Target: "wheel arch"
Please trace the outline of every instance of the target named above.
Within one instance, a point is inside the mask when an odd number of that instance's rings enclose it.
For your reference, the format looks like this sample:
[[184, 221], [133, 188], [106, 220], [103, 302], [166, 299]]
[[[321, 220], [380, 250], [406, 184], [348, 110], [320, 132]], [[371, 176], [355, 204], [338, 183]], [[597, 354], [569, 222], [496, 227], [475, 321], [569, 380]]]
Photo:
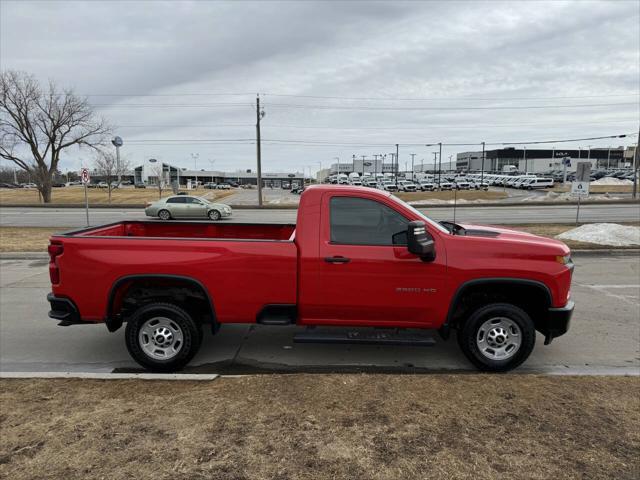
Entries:
[[[443, 337], [448, 338], [451, 328], [455, 328], [464, 320], [464, 316], [469, 310], [482, 304], [482, 301], [472, 301], [479, 296], [486, 295], [490, 297], [510, 294], [514, 297], [502, 301], [521, 307], [531, 315], [537, 328], [540, 323], [547, 319], [542, 317], [552, 305], [552, 295], [549, 287], [540, 281], [528, 279], [505, 277], [496, 277], [494, 278], [482, 278], [469, 280], [460, 285], [452, 297], [445, 322], [441, 328], [440, 332]], [[531, 297], [525, 296], [531, 293]], [[535, 315], [537, 311], [541, 315]], [[464, 303], [469, 300], [469, 303]]]
[[113, 332], [122, 326], [123, 319], [118, 313], [117, 308], [122, 306], [122, 301], [128, 291], [137, 283], [149, 282], [159, 284], [165, 282], [170, 286], [187, 286], [202, 294], [208, 305], [211, 318], [212, 329], [217, 330], [218, 324], [214, 302], [208, 290], [201, 281], [192, 277], [172, 274], [133, 274], [120, 277], [112, 283], [107, 299], [107, 307], [105, 315], [105, 323], [109, 331]]

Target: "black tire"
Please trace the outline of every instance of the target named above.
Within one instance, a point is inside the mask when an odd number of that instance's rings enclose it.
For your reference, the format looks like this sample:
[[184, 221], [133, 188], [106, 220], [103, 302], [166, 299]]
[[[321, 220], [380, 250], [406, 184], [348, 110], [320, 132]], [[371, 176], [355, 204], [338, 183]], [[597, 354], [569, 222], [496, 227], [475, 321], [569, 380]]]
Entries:
[[[178, 371], [188, 364], [198, 351], [202, 341], [202, 331], [200, 325], [196, 324], [189, 314], [184, 309], [172, 304], [159, 302], [140, 307], [128, 321], [125, 333], [126, 346], [130, 354], [136, 362], [146, 369], [155, 372], [173, 372]], [[140, 333], [145, 323], [159, 317], [167, 319], [178, 328], [182, 337], [178, 352], [173, 357], [166, 359], [154, 358], [147, 353], [143, 344]]]
[[158, 212], [158, 217], [162, 220], [166, 221], [171, 219], [171, 215], [169, 211], [165, 209], [163, 209]]
[[[536, 330], [533, 321], [525, 311], [515, 305], [504, 303], [494, 303], [479, 308], [472, 314], [457, 333], [458, 343], [465, 356], [480, 370], [494, 372], [504, 372], [516, 368], [526, 360], [532, 352], [535, 345]], [[519, 347], [509, 358], [500, 360], [489, 358], [486, 353], [481, 352], [477, 342], [482, 324], [494, 318], [505, 318], [516, 324], [519, 329], [520, 343]]]
[[220, 220], [221, 216], [220, 212], [217, 210], [211, 210], [208, 212], [208, 216], [210, 220], [216, 221]]

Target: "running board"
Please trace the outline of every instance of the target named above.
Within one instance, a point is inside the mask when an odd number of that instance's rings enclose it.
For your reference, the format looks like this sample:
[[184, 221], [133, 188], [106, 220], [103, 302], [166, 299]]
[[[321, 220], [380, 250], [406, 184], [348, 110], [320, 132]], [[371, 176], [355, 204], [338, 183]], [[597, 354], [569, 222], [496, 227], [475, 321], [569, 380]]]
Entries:
[[348, 331], [341, 333], [324, 333], [309, 331], [296, 334], [292, 340], [296, 343], [348, 344], [383, 345], [414, 346], [428, 347], [436, 344], [435, 338], [429, 336], [412, 333], [371, 330], [373, 331]]

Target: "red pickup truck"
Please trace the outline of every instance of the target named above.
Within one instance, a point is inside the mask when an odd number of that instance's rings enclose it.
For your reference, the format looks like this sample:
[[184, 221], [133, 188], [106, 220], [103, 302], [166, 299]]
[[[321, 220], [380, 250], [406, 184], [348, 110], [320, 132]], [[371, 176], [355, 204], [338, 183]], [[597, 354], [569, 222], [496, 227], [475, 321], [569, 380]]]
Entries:
[[320, 334], [313, 327], [295, 337], [298, 341], [385, 343], [420, 345], [434, 342], [405, 329], [434, 329], [446, 340], [454, 329], [462, 352], [480, 370], [505, 371], [520, 365], [533, 351], [537, 330], [544, 335], [546, 344], [567, 331], [574, 304], [569, 297], [573, 265], [568, 247], [561, 242], [508, 229], [435, 222], [391, 194], [366, 187], [334, 186], [310, 186], [301, 196], [296, 225], [149, 221], [126, 221], [52, 236], [49, 247], [51, 287], [49, 316], [60, 321], [60, 325], [103, 323], [113, 332], [126, 323], [126, 346], [135, 361], [152, 371], [176, 371], [185, 366], [200, 348], [203, 326], [215, 333], [222, 323], [255, 323], [273, 325], [376, 327], [369, 335], [344, 329], [345, 336]]

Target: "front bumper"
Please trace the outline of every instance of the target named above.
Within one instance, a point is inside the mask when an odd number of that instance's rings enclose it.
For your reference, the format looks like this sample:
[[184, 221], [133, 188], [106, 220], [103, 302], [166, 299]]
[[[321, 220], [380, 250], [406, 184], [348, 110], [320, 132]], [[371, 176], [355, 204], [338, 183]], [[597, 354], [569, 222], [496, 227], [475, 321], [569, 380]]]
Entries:
[[48, 313], [49, 317], [60, 321], [59, 326], [66, 326], [84, 323], [81, 320], [79, 312], [76, 306], [69, 298], [57, 297], [52, 293], [48, 293], [47, 298], [52, 309]]
[[569, 301], [564, 307], [554, 308], [549, 308], [547, 317], [545, 321], [538, 324], [537, 328], [545, 337], [544, 345], [549, 345], [554, 338], [564, 335], [569, 330], [570, 322], [575, 305], [573, 301]]
[[230, 217], [232, 215], [232, 211], [228, 211], [222, 210], [220, 212], [222, 217]]

